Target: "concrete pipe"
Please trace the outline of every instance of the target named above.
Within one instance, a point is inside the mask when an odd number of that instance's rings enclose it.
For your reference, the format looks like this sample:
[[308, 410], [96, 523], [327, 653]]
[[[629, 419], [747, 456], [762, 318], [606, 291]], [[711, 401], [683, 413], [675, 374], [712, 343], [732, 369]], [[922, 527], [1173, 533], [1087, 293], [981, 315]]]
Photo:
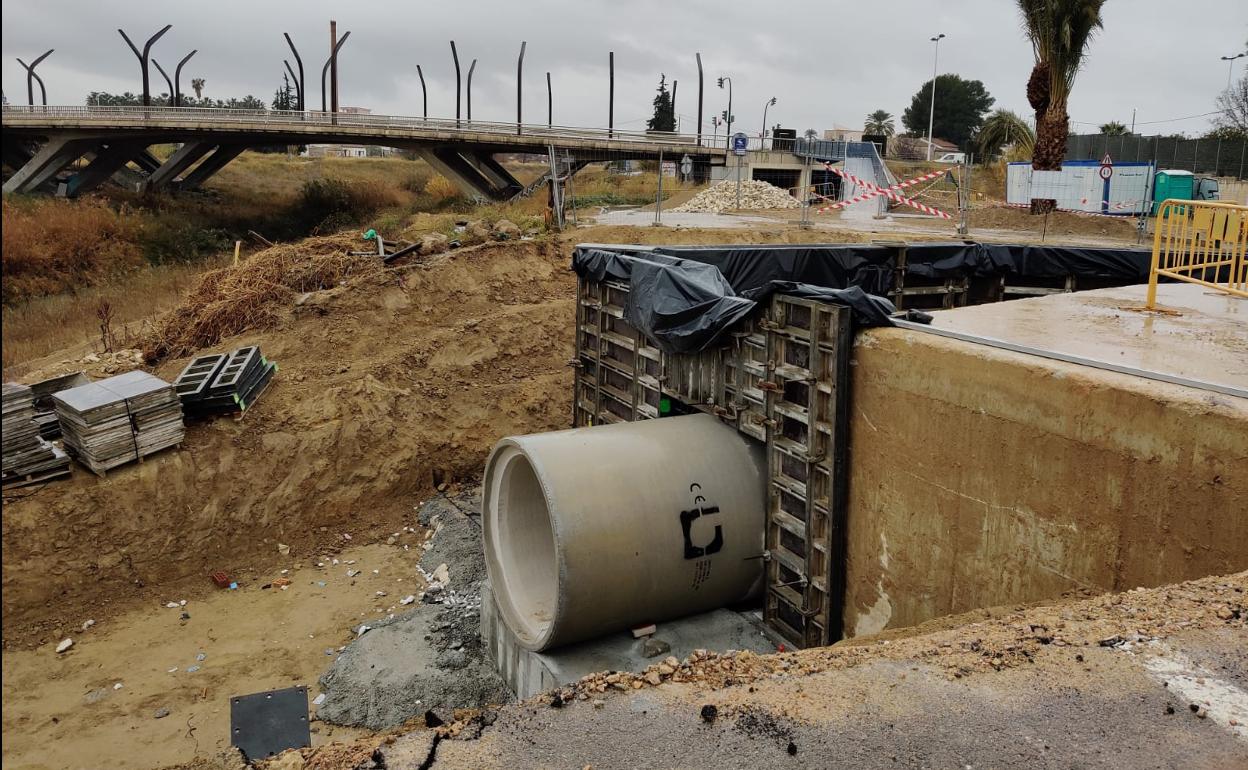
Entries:
[[524, 648], [540, 651], [650, 622], [658, 622], [710, 610], [747, 599], [762, 587], [766, 483], [764, 450], [710, 415], [692, 415], [512, 437], [499, 441], [486, 464], [484, 491], [484, 543], [487, 569], [500, 614]]

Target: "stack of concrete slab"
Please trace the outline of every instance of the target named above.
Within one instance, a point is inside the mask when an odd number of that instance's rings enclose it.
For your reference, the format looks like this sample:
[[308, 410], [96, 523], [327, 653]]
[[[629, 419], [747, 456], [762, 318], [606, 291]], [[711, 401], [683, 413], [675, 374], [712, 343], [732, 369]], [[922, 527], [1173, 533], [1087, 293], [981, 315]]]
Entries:
[[15, 383], [5, 383], [3, 387], [2, 404], [2, 448], [3, 482], [5, 486], [31, 483], [48, 480], [69, 474], [68, 458], [65, 453], [41, 437], [39, 426], [35, 420], [34, 397], [29, 387]]
[[220, 353], [201, 356], [192, 360], [175, 381], [175, 387], [187, 416], [207, 416], [245, 411], [255, 403], [278, 369], [277, 363], [269, 361], [262, 355], [258, 346], [249, 346], [224, 354]]
[[64, 391], [52, 396], [61, 425], [66, 448], [89, 469], [100, 475], [110, 469], [180, 443], [184, 435], [181, 403], [172, 385], [143, 371], [134, 371]]
[[80, 371], [47, 379], [31, 384], [30, 388], [34, 399], [34, 418], [39, 427], [40, 435], [49, 442], [60, 437], [61, 433], [59, 421], [56, 415], [52, 397], [56, 392], [87, 384], [92, 381]]

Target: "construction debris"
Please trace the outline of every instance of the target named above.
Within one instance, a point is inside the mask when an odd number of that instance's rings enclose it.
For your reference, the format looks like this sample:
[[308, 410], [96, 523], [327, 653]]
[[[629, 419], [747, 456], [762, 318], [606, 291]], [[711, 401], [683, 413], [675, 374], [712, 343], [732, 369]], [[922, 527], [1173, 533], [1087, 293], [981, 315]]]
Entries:
[[200, 356], [192, 360], [176, 378], [174, 386], [186, 415], [190, 417], [201, 417], [246, 411], [260, 396], [278, 369], [277, 363], [268, 361], [261, 353], [258, 346], [248, 346], [225, 354], [219, 353]]
[[52, 396], [63, 431], [65, 448], [82, 464], [99, 475], [110, 469], [180, 443], [184, 435], [181, 404], [172, 385], [148, 373], [138, 370], [64, 391]]
[[2, 425], [3, 485], [8, 486], [19, 486], [69, 475], [68, 456], [41, 436], [40, 426], [35, 417], [34, 396], [31, 388], [17, 383], [5, 383], [3, 387], [3, 421]]
[[752, 180], [744, 180], [740, 182], [740, 201], [738, 205], [737, 181], [728, 180], [719, 183], [701, 192], [682, 205], [669, 210], [675, 212], [721, 213], [725, 211], [744, 209], [749, 210], [799, 208], [801, 203], [785, 190], [762, 181]]

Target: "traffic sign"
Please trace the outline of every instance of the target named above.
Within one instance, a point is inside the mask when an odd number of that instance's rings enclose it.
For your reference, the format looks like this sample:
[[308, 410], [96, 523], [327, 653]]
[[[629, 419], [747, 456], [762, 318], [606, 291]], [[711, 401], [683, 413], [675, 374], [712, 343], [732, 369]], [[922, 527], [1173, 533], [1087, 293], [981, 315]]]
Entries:
[[1113, 171], [1112, 165], [1101, 165], [1098, 172], [1101, 179], [1108, 180], [1112, 177]]
[[692, 173], [693, 167], [692, 159], [687, 154], [682, 157], [680, 165], [681, 174], [687, 177]]
[[1100, 165], [1105, 166], [1112, 166], [1113, 164], [1112, 158], [1108, 152], [1103, 157]]
[[740, 156], [746, 155], [748, 148], [748, 136], [744, 133], [738, 132], [732, 136], [732, 149], [734, 154]]

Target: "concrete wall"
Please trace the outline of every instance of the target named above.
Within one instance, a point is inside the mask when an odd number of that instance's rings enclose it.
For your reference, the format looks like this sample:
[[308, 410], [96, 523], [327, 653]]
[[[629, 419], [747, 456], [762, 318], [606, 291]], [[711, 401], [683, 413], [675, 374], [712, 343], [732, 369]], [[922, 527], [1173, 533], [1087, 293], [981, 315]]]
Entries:
[[1051, 598], [1073, 589], [1122, 590], [1248, 569], [1248, 400], [1029, 356], [901, 329], [873, 329], [859, 333], [853, 353], [846, 635], [860, 635], [981, 607]]

